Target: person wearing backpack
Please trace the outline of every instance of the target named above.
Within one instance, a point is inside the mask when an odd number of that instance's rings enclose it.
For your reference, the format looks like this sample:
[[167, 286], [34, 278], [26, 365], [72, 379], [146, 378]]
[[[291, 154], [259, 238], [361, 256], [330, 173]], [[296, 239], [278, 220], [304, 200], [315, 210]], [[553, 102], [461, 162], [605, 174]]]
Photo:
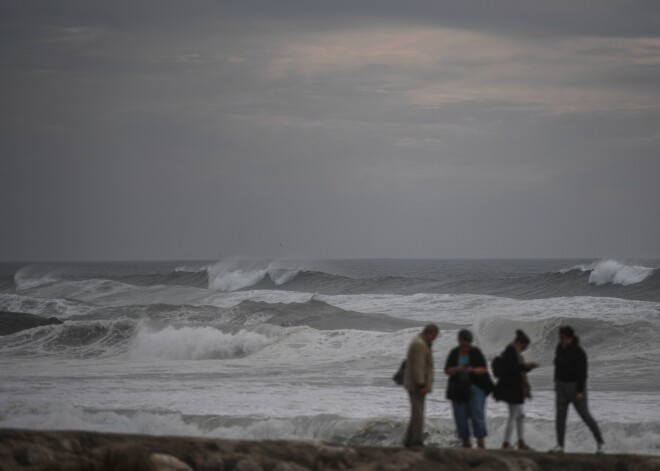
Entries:
[[527, 379], [527, 373], [538, 366], [536, 363], [526, 363], [521, 353], [529, 347], [530, 340], [526, 333], [519, 328], [512, 343], [508, 345], [501, 355], [493, 361], [493, 371], [498, 380], [495, 386], [493, 396], [498, 401], [505, 401], [508, 405], [508, 420], [506, 425], [502, 449], [511, 448], [511, 439], [515, 422], [518, 438], [518, 449], [525, 450], [530, 450], [524, 439], [524, 415], [523, 404], [526, 399], [531, 399], [531, 388]]
[[469, 421], [472, 423], [472, 433], [477, 439], [477, 446], [485, 449], [485, 438], [487, 434], [485, 415], [485, 407], [486, 399], [493, 387], [484, 356], [479, 348], [472, 346], [473, 335], [469, 330], [461, 330], [458, 334], [459, 346], [450, 351], [445, 366], [445, 372], [449, 378], [446, 397], [452, 401], [452, 407], [458, 435], [462, 442], [462, 447], [471, 448]]

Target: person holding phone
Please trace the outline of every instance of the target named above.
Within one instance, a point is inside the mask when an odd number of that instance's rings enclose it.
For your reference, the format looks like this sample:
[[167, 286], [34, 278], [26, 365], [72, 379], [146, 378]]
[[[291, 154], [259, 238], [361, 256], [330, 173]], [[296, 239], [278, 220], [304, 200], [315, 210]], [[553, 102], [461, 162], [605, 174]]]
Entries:
[[526, 362], [522, 354], [529, 346], [530, 340], [527, 334], [519, 328], [515, 334], [513, 342], [509, 344], [500, 356], [498, 371], [494, 373], [500, 376], [494, 390], [493, 397], [497, 400], [506, 402], [508, 406], [508, 418], [502, 448], [506, 449], [511, 448], [511, 438], [515, 422], [518, 439], [517, 448], [523, 450], [530, 450], [524, 439], [524, 413], [523, 406], [525, 399], [531, 399], [531, 389], [526, 373], [539, 366], [535, 363]]

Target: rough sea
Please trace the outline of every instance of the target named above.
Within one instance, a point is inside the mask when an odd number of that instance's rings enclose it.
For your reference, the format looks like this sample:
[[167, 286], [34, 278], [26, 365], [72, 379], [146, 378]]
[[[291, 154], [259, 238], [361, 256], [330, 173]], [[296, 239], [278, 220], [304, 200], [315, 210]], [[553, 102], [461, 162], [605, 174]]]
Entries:
[[[552, 361], [559, 324], [574, 325], [589, 358], [588, 390], [591, 411], [603, 430], [607, 451], [660, 454], [660, 268], [659, 260], [387, 260], [293, 261], [225, 260], [218, 262], [196, 262], [49, 264], [0, 264], [0, 310], [59, 317], [65, 324], [39, 327], [0, 338], [0, 428], [65, 429], [255, 439], [313, 439], [359, 445], [400, 445], [409, 414], [406, 392], [391, 381], [412, 337], [429, 321], [439, 324], [441, 332], [433, 347], [437, 379], [427, 404], [427, 444], [448, 447], [456, 443], [450, 405], [445, 399], [444, 362], [460, 328], [472, 329], [477, 344], [490, 360], [513, 339], [515, 328], [525, 329], [533, 342], [525, 357], [543, 365], [529, 375], [534, 397], [526, 406], [527, 443], [541, 451], [554, 446], [554, 395], [552, 391]], [[571, 409], [567, 438], [567, 451], [593, 451], [596, 447], [588, 430]], [[506, 406], [488, 398], [488, 447], [498, 447], [502, 440]]]

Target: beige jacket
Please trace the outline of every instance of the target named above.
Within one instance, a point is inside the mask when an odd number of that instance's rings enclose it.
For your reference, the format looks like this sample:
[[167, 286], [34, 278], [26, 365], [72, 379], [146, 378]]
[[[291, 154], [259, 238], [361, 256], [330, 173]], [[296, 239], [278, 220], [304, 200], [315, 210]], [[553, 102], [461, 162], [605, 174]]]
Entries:
[[420, 334], [414, 338], [410, 344], [407, 355], [407, 360], [404, 377], [404, 387], [410, 391], [418, 391], [422, 386], [427, 387], [430, 393], [433, 383], [433, 375], [434, 377], [432, 350]]

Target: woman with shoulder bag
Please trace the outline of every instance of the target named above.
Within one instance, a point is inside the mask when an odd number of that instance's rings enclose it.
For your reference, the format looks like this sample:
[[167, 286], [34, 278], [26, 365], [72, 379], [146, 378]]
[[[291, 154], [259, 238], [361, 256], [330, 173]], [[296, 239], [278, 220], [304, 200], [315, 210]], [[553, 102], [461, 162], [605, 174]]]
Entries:
[[485, 415], [485, 405], [487, 396], [492, 390], [493, 386], [484, 357], [480, 349], [472, 346], [473, 336], [469, 330], [461, 330], [458, 335], [459, 346], [451, 350], [445, 364], [445, 372], [448, 376], [447, 398], [452, 401], [453, 412], [459, 438], [463, 441], [461, 446], [471, 448], [470, 434], [470, 421], [472, 425], [472, 435], [476, 436], [478, 448], [485, 448], [485, 438], [487, 434]]

